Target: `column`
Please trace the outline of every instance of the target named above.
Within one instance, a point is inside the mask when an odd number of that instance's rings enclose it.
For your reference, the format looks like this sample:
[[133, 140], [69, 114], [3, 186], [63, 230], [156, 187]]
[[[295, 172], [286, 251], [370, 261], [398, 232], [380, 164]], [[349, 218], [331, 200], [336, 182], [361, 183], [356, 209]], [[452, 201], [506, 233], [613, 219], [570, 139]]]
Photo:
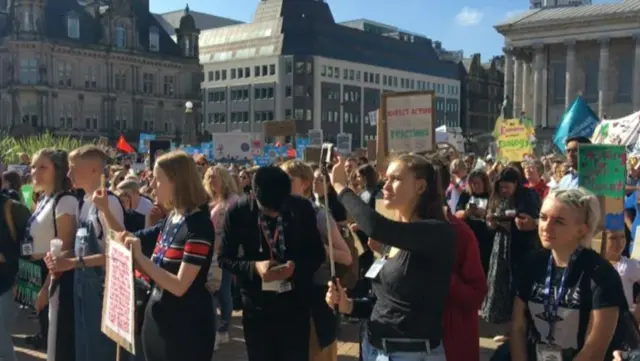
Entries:
[[[530, 60], [526, 59], [522, 61], [522, 88], [521, 92], [522, 100], [521, 102], [522, 106], [521, 112], [525, 112], [528, 117], [531, 117], [532, 106], [531, 105], [531, 70], [529, 61]], [[520, 112], [516, 113], [518, 114], [514, 114], [515, 117], [520, 117]]]
[[523, 106], [522, 101], [522, 83], [523, 79], [522, 76], [522, 72], [524, 65], [524, 61], [519, 57], [515, 54], [514, 79], [513, 106], [513, 116], [515, 117], [519, 116]]
[[598, 115], [601, 120], [606, 113], [608, 103], [608, 79], [609, 57], [609, 40], [610, 39], [607, 38], [599, 40], [600, 46], [599, 68], [598, 81]]
[[[504, 81], [504, 94], [505, 100], [508, 96], [509, 101], [513, 104], [514, 94], [513, 95], [514, 87], [514, 66], [513, 49], [509, 48], [505, 48], [503, 49], [505, 56]], [[508, 118], [513, 116], [513, 114], [504, 114], [505, 117]], [[514, 108], [511, 106], [511, 110]]]
[[633, 112], [640, 110], [640, 33], [634, 35], [635, 45], [634, 63], [633, 74]]
[[531, 116], [535, 127], [538, 127], [542, 125], [541, 119], [543, 111], [542, 106], [542, 73], [544, 62], [544, 44], [538, 44], [534, 46], [533, 73], [533, 107]]
[[574, 85], [576, 60], [575, 47], [576, 43], [575, 40], [569, 40], [565, 42], [566, 48], [566, 53], [565, 76], [565, 109], [567, 109], [572, 103], [576, 95], [575, 94]]

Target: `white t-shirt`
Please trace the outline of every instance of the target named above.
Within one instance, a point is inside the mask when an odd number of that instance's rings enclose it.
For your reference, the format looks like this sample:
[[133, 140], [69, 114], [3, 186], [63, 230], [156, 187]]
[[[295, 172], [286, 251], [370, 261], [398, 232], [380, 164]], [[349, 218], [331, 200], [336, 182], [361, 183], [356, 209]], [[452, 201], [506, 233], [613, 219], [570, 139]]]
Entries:
[[[80, 212], [80, 221], [83, 222], [92, 221], [96, 237], [102, 236], [102, 239], [99, 239], [99, 244], [102, 250], [104, 250], [105, 244], [105, 233], [102, 228], [102, 225], [107, 225], [104, 216], [100, 211], [99, 216], [100, 220], [95, 219], [94, 215], [95, 209], [90, 214], [90, 210], [94, 207], [90, 196], [85, 196], [81, 211]], [[109, 208], [115, 219], [122, 225], [124, 225], [124, 215], [122, 206], [118, 198], [114, 195], [110, 194], [108, 198], [109, 204]]]
[[[32, 221], [30, 228], [30, 234], [34, 241], [33, 255], [39, 255], [44, 254], [50, 250], [50, 241], [56, 237], [55, 233], [54, 216], [54, 208], [55, 198], [51, 197], [46, 199], [41, 200], [39, 205], [41, 209], [36, 209], [35, 214], [39, 210], [39, 214]], [[58, 201], [55, 207], [55, 216], [59, 217], [63, 215], [73, 215], [77, 220], [79, 204], [77, 199], [71, 195], [63, 195]]]
[[148, 199], [144, 197], [141, 196], [137, 206], [134, 211], [145, 216], [149, 214], [153, 207], [153, 203]]
[[635, 282], [640, 282], [640, 262], [623, 256], [614, 266], [620, 276], [622, 281], [623, 289], [625, 296], [629, 305], [630, 309], [635, 309], [635, 303], [633, 297], [633, 286]]

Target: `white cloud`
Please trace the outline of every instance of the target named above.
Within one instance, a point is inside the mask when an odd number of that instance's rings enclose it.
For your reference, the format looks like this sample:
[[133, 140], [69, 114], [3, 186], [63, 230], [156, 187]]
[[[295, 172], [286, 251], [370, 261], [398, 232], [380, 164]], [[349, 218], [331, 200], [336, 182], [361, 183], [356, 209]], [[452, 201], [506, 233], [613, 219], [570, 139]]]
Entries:
[[508, 19], [520, 14], [524, 12], [524, 10], [511, 10], [513, 11], [508, 11], [505, 15], [505, 19]]
[[467, 7], [463, 7], [459, 13], [455, 16], [455, 20], [458, 25], [466, 27], [473, 26], [479, 24], [482, 20], [484, 16], [483, 12], [479, 10]]

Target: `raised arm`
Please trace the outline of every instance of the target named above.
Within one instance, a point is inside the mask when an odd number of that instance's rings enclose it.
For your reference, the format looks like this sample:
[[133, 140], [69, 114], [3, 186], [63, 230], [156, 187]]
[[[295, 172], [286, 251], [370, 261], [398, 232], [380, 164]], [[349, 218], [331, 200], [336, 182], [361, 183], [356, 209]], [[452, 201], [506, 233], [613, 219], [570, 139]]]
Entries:
[[454, 233], [453, 228], [447, 221], [433, 220], [424, 220], [406, 223], [394, 221], [382, 216], [364, 202], [354, 193], [346, 187], [339, 195], [340, 200], [361, 229], [373, 239], [390, 246], [405, 250], [418, 252], [426, 254], [435, 254], [449, 249], [454, 246]]

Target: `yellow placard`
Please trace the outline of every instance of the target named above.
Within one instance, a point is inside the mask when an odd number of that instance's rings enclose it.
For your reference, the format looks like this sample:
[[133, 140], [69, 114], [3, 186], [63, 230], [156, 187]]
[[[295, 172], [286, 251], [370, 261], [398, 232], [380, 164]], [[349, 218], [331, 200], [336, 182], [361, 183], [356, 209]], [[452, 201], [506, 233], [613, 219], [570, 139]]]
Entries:
[[498, 159], [504, 162], [515, 161], [520, 161], [533, 156], [533, 141], [535, 141], [535, 129], [528, 119], [505, 119], [499, 118], [496, 123], [493, 135], [496, 141], [496, 146], [498, 154]]

